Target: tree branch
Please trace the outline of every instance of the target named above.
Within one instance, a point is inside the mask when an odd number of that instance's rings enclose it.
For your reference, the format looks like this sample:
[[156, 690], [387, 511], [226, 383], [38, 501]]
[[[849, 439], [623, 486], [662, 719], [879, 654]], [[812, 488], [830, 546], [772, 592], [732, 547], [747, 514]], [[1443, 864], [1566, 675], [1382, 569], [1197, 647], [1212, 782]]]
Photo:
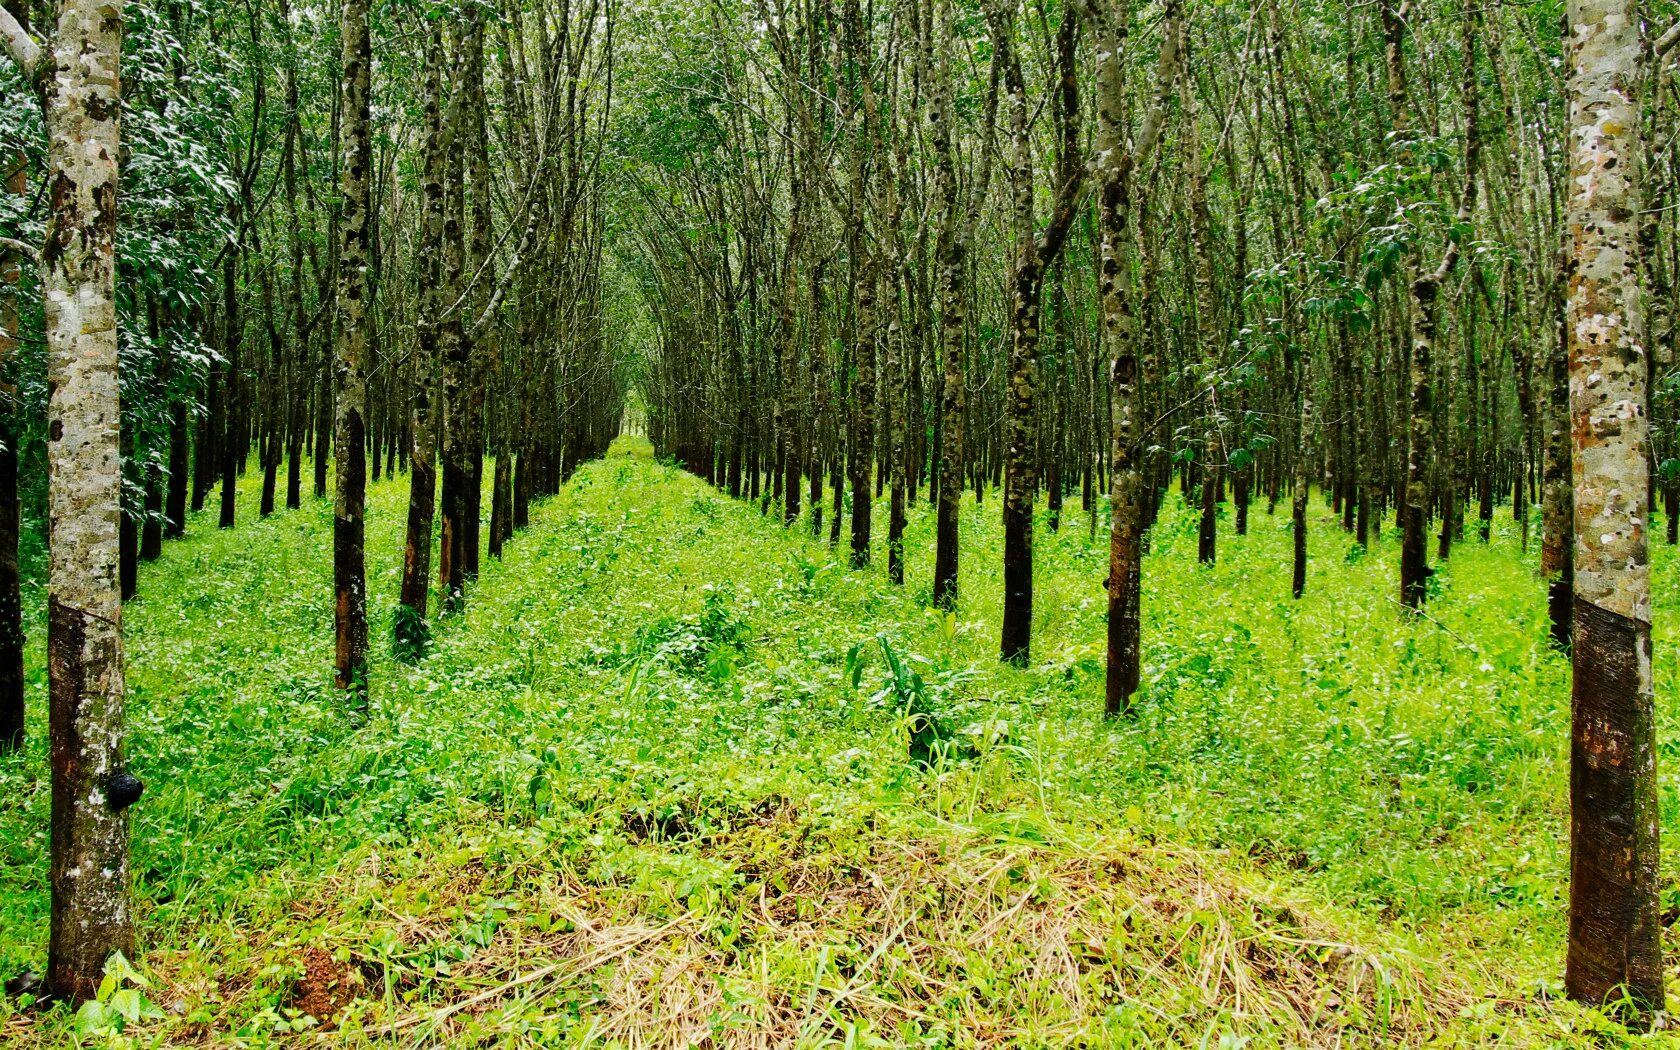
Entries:
[[1663, 57], [1680, 43], [1680, 22], [1677, 22], [1658, 38], [1654, 44], [1654, 52], [1657, 57]]
[[41, 252], [37, 247], [22, 241], [13, 238], [0, 236], [0, 248], [25, 256], [37, 264], [41, 262]]
[[32, 84], [38, 81], [46, 65], [44, 52], [41, 47], [9, 11], [0, 6], [0, 36], [4, 37], [7, 54], [19, 68], [26, 80]]

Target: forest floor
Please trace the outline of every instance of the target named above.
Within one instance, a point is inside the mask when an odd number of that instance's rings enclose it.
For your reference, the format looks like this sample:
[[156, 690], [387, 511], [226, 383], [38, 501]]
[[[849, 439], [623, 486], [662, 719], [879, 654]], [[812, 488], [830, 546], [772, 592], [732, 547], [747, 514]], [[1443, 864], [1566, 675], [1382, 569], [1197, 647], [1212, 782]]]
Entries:
[[[645, 441], [627, 439], [539, 508], [500, 564], [487, 559], [464, 616], [438, 624], [434, 650], [413, 668], [387, 656], [407, 479], [372, 487], [368, 542], [376, 647], [372, 716], [359, 725], [329, 690], [331, 512], [324, 502], [220, 532], [204, 517], [148, 567], [127, 613], [131, 766], [149, 786], [133, 825], [140, 952], [79, 1019], [0, 998], [0, 1045], [830, 1046], [1606, 1046], [1646, 1040], [1558, 999], [1565, 928], [1568, 663], [1544, 647], [1544, 598], [1506, 510], [1489, 545], [1465, 542], [1442, 569], [1428, 618], [1402, 624], [1393, 601], [1395, 536], [1361, 553], [1315, 499], [1307, 598], [1288, 598], [1289, 519], [1257, 505], [1248, 537], [1223, 536], [1218, 566], [1196, 566], [1194, 521], [1175, 496], [1156, 531], [1145, 574], [1146, 687], [1134, 720], [1102, 720], [1104, 538], [1093, 544], [1076, 506], [1060, 533], [1039, 529], [1035, 661], [1027, 671], [997, 665], [998, 505], [964, 502], [963, 605], [955, 618], [928, 611], [933, 522], [926, 503], [915, 506], [907, 538], [911, 585], [891, 588], [882, 569], [847, 571], [824, 544], [651, 459]], [[30, 749], [0, 762], [0, 978], [43, 967], [48, 915], [43, 704], [35, 702]], [[1676, 696], [1680, 586], [1671, 549], [1656, 549], [1658, 696]], [[905, 708], [931, 709], [966, 742], [927, 770], [908, 761]], [[1680, 733], [1664, 704], [1662, 810], [1670, 844], [1680, 828]], [[1664, 906], [1680, 911], [1671, 873]]]

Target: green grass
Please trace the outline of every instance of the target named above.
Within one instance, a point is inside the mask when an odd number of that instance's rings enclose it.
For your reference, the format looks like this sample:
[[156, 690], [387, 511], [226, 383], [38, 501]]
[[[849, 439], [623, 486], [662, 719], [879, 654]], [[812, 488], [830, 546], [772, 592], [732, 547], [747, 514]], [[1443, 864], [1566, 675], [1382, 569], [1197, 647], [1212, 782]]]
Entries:
[[[133, 820], [142, 973], [159, 1015], [77, 1032], [69, 1014], [0, 1003], [0, 1044], [63, 1045], [922, 1046], [1616, 1045], [1644, 1039], [1557, 999], [1565, 928], [1568, 666], [1544, 646], [1544, 595], [1505, 511], [1488, 546], [1467, 541], [1442, 570], [1428, 620], [1402, 623], [1394, 604], [1395, 536], [1359, 553], [1315, 501], [1307, 598], [1288, 597], [1289, 520], [1256, 507], [1249, 537], [1223, 536], [1218, 566], [1197, 567], [1193, 516], [1173, 497], [1145, 565], [1145, 687], [1135, 720], [1101, 719], [1105, 538], [1092, 546], [1077, 510], [1060, 534], [1039, 528], [1034, 664], [1022, 671], [996, 663], [1000, 552], [996, 502], [964, 503], [962, 608], [951, 618], [927, 610], [933, 519], [917, 505], [906, 537], [910, 586], [892, 589], [881, 570], [847, 571], [824, 545], [649, 459], [645, 443], [623, 440], [616, 455], [585, 467], [473, 587], [466, 616], [436, 623], [433, 651], [413, 668], [388, 657], [407, 479], [372, 487], [368, 545], [376, 647], [371, 720], [356, 725], [330, 689], [330, 509], [322, 503], [222, 532], [202, 517], [141, 576], [141, 596], [127, 607], [131, 766], [149, 786]], [[47, 923], [47, 792], [38, 622], [31, 748], [0, 762], [0, 977], [43, 966]], [[1675, 695], [1677, 586], [1670, 549], [1656, 550], [1658, 697]], [[927, 770], [907, 757], [908, 709], [932, 711], [962, 745]], [[1663, 710], [1662, 808], [1671, 843], [1680, 818], [1674, 718]]]

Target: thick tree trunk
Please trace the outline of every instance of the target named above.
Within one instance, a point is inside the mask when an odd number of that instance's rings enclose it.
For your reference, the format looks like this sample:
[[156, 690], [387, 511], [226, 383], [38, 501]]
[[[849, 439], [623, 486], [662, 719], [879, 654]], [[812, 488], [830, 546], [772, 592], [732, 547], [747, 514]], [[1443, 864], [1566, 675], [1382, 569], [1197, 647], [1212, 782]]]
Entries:
[[135, 799], [122, 786], [124, 690], [121, 609], [117, 571], [122, 486], [114, 245], [118, 204], [120, 8], [87, 0], [63, 0], [48, 54], [43, 101], [48, 137], [47, 176], [53, 208], [42, 259], [49, 390], [47, 447], [49, 475], [50, 559], [48, 590], [48, 662], [53, 810], [51, 853], [52, 905], [47, 984], [50, 994], [78, 1002], [94, 996], [109, 954], [133, 951], [126, 806]]
[[1575, 488], [1573, 691], [1570, 931], [1565, 987], [1572, 998], [1595, 1005], [1624, 996], [1643, 1012], [1664, 1010], [1659, 897], [1659, 818], [1651, 644], [1651, 598], [1647, 527], [1649, 519], [1647, 380], [1637, 229], [1638, 218], [1640, 20], [1633, 0], [1569, 0], [1567, 20], [1570, 174], [1566, 216], [1571, 239], [1567, 323]]

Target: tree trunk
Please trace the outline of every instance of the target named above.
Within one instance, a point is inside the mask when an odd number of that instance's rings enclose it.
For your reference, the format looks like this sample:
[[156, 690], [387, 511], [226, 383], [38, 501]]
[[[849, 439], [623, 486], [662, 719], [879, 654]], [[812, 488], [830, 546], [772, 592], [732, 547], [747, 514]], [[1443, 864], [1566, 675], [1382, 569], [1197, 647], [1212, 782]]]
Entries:
[[340, 221], [338, 311], [335, 350], [338, 394], [334, 408], [334, 457], [337, 465], [334, 510], [334, 578], [335, 584], [336, 684], [355, 708], [365, 711], [368, 705], [367, 663], [368, 637], [364, 533], [366, 470], [366, 390], [363, 372], [369, 288], [369, 256], [373, 225], [371, 210], [372, 148], [370, 118], [371, 66], [368, 0], [344, 0], [341, 17], [343, 94], [342, 216]]
[[[939, 3], [938, 29], [930, 35], [937, 48], [937, 65], [929, 101], [928, 120], [935, 161], [935, 192], [940, 223], [935, 246], [940, 265], [941, 312], [939, 321], [943, 362], [940, 408], [940, 432], [933, 601], [937, 607], [954, 611], [959, 598], [960, 520], [965, 464], [965, 394], [964, 353], [968, 324], [967, 280], [969, 226], [961, 212], [952, 141], [953, 101], [950, 43], [955, 33], [950, 2]], [[969, 214], [975, 214], [989, 176], [990, 150], [981, 157], [985, 175], [976, 180]], [[994, 124], [997, 99], [995, 67], [986, 104], [984, 126], [989, 131]]]
[[1307, 512], [1309, 500], [1308, 473], [1313, 436], [1311, 377], [1308, 348], [1297, 348], [1295, 370], [1298, 404], [1298, 430], [1296, 447], [1294, 451], [1294, 473], [1292, 499], [1292, 539], [1293, 543], [1292, 596], [1298, 600], [1304, 595], [1308, 558], [1307, 529]]
[[[15, 376], [19, 326], [18, 291], [22, 272], [17, 254], [9, 249], [0, 250], [0, 334], [0, 401], [6, 406], [0, 412], [0, 754], [23, 747], [26, 731], [26, 703], [19, 542], [21, 518], [18, 488], [18, 445], [23, 429], [18, 408]], [[10, 156], [4, 182], [5, 191], [20, 198], [27, 192], [27, 165], [21, 153]]]
[[1090, 0], [1088, 7], [1095, 39], [1096, 142], [1101, 239], [1099, 276], [1103, 335], [1109, 366], [1111, 524], [1107, 594], [1105, 714], [1111, 718], [1129, 709], [1140, 680], [1142, 538], [1146, 512], [1144, 428], [1138, 346], [1141, 342], [1130, 265], [1126, 255], [1131, 204], [1131, 178], [1140, 160], [1146, 163], [1157, 142], [1176, 75], [1181, 24], [1178, 0], [1167, 0], [1163, 10], [1162, 37], [1154, 97], [1133, 138], [1133, 152], [1125, 153], [1125, 79], [1121, 50], [1126, 30], [1123, 5]]
[[[224, 304], [223, 327], [223, 353], [227, 363], [225, 371], [223, 421], [226, 428], [219, 443], [221, 484], [219, 528], [231, 528], [235, 526], [237, 471], [241, 457], [240, 437], [242, 426], [244, 387], [240, 363], [243, 324], [238, 304], [237, 281], [238, 262], [241, 251], [237, 243], [228, 249], [223, 261]], [[235, 227], [239, 224], [238, 211], [236, 207]]]
[[425, 648], [436, 493], [435, 469], [437, 438], [436, 422], [431, 399], [434, 391], [441, 307], [439, 253], [443, 236], [444, 214], [443, 164], [449, 144], [442, 109], [443, 25], [433, 22], [427, 44], [425, 117], [427, 128], [421, 189], [422, 222], [419, 264], [423, 269], [423, 286], [420, 291], [419, 316], [412, 364], [411, 437], [409, 473], [410, 489], [399, 608], [393, 622], [393, 649], [400, 658], [417, 658]]
[[1659, 899], [1659, 837], [1647, 523], [1650, 515], [1646, 418], [1647, 368], [1638, 251], [1640, 111], [1636, 87], [1641, 48], [1638, 12], [1632, 0], [1569, 0], [1567, 22], [1570, 173], [1566, 218], [1571, 238], [1567, 323], [1575, 488], [1575, 523], [1570, 931], [1565, 984], [1570, 997], [1595, 1006], [1625, 996], [1641, 1012], [1664, 1010]]
[[1011, 149], [1010, 180], [1015, 259], [1011, 262], [1010, 346], [1004, 406], [1003, 606], [999, 654], [1004, 661], [1023, 665], [1029, 661], [1033, 597], [1033, 512], [1037, 486], [1037, 459], [1033, 441], [1037, 387], [1043, 274], [1064, 246], [1086, 164], [1080, 139], [1077, 71], [1074, 66], [1076, 17], [1064, 17], [1057, 32], [1057, 89], [1053, 98], [1060, 154], [1057, 173], [1058, 193], [1048, 226], [1035, 236], [1036, 214], [1029, 105], [1019, 56], [1013, 44], [1014, 16], [1010, 7], [995, 4], [988, 9], [995, 52], [1010, 110]]
[[1551, 286], [1556, 322], [1544, 359], [1545, 390], [1545, 432], [1542, 448], [1542, 532], [1539, 572], [1547, 584], [1551, 642], [1560, 649], [1569, 649], [1572, 634], [1574, 582], [1572, 458], [1569, 377], [1569, 350], [1563, 286], [1565, 278], [1561, 261]]
[[47, 176], [53, 208], [41, 261], [49, 384], [48, 439], [50, 538], [48, 633], [52, 791], [52, 904], [47, 989], [56, 996], [78, 1002], [94, 995], [111, 952], [133, 952], [126, 805], [134, 799], [122, 789], [124, 685], [120, 594], [117, 573], [122, 488], [115, 271], [120, 104], [118, 72], [122, 23], [110, 6], [83, 0], [63, 0], [50, 49], [42, 99], [48, 136]]

